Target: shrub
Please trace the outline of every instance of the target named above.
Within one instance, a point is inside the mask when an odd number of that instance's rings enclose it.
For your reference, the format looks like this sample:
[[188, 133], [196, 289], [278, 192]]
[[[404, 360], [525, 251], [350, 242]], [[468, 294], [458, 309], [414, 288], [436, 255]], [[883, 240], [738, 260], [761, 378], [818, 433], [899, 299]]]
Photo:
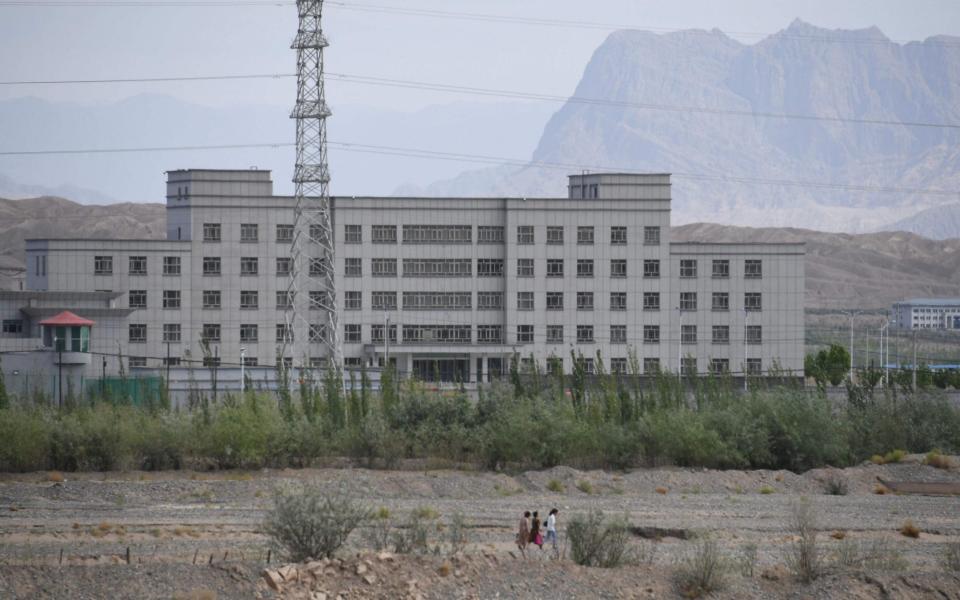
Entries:
[[851, 540], [845, 540], [839, 545], [834, 558], [836, 568], [848, 570], [858, 570], [889, 572], [903, 571], [909, 567], [909, 563], [905, 560], [902, 554], [891, 541], [886, 538], [882, 538], [870, 543], [857, 543]]
[[738, 564], [742, 576], [749, 578], [753, 577], [757, 561], [758, 549], [757, 545], [752, 543], [744, 545], [741, 549]]
[[389, 547], [393, 528], [393, 523], [390, 512], [386, 507], [382, 507], [371, 515], [367, 528], [363, 530], [363, 539], [372, 549], [379, 552]]
[[837, 530], [831, 533], [831, 538], [835, 539], [836, 540], [843, 540], [845, 539], [847, 534], [845, 531], [841, 530]]
[[887, 494], [889, 490], [884, 485], [877, 483], [879, 484], [875, 484], [874, 489], [874, 493], [878, 495], [883, 495]]
[[456, 554], [465, 550], [468, 540], [468, 525], [466, 517], [461, 512], [456, 512], [451, 518], [450, 524], [447, 533], [447, 538], [449, 545], [449, 550], [451, 554]]
[[555, 479], [551, 479], [546, 486], [549, 491], [556, 493], [561, 493], [565, 492], [565, 486], [559, 480]]
[[667, 494], [669, 490], [665, 487], [658, 487], [656, 488], [655, 489], [656, 493], [663, 495]]
[[419, 515], [418, 511], [412, 511], [403, 527], [398, 528], [393, 535], [393, 541], [394, 551], [399, 554], [423, 554], [427, 553], [429, 549], [428, 528], [424, 518]]
[[762, 494], [767, 495], [775, 493], [776, 490], [771, 486], [767, 485], [763, 485], [759, 490], [759, 493]]
[[903, 536], [913, 538], [919, 538], [921, 531], [914, 523], [912, 520], [906, 520], [901, 527], [899, 531]]
[[884, 463], [899, 463], [907, 454], [906, 450], [896, 449], [884, 455]]
[[586, 494], [594, 494], [594, 489], [592, 483], [586, 480], [581, 480], [576, 483], [576, 488], [580, 491]]
[[941, 561], [944, 569], [951, 572], [960, 572], [960, 542], [951, 542], [943, 545]]
[[344, 495], [328, 493], [318, 487], [306, 487], [294, 491], [288, 490], [275, 493], [273, 508], [268, 512], [262, 528], [271, 540], [272, 544], [290, 560], [297, 562], [310, 558], [329, 558], [346, 542], [351, 532], [370, 518], [369, 509]]
[[933, 450], [927, 454], [924, 460], [924, 464], [937, 468], [944, 469], [949, 469], [953, 466], [951, 458], [942, 454], [937, 450]]
[[786, 561], [790, 569], [803, 581], [808, 583], [819, 577], [822, 572], [822, 558], [819, 551], [815, 515], [813, 508], [808, 500], [802, 500], [793, 505], [791, 512], [790, 530], [794, 534], [795, 538], [788, 547], [786, 553]]
[[838, 476], [831, 476], [824, 481], [824, 490], [827, 495], [844, 496], [849, 493], [849, 487], [846, 479]]
[[698, 598], [723, 588], [729, 567], [728, 561], [723, 557], [715, 540], [707, 538], [696, 543], [695, 547], [682, 558], [674, 574], [674, 580], [680, 592], [687, 598]]
[[590, 567], [613, 568], [635, 561], [636, 557], [630, 543], [629, 527], [625, 517], [612, 519], [605, 518], [602, 511], [597, 510], [586, 514], [577, 514], [572, 517], [567, 528], [567, 538], [570, 544], [572, 560], [577, 564]]

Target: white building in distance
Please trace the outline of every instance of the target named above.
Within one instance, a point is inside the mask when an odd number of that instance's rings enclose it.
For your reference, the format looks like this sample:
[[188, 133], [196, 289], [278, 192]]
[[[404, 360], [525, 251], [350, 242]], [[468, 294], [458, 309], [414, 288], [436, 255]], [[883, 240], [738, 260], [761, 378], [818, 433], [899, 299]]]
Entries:
[[894, 325], [900, 329], [929, 329], [960, 330], [960, 299], [947, 299], [915, 298], [893, 304], [892, 311]]

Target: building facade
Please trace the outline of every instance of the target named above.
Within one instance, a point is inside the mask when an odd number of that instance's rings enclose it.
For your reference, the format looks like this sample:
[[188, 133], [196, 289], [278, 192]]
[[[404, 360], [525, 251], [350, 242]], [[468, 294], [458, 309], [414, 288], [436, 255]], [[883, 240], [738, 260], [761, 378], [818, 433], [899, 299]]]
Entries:
[[[588, 174], [571, 176], [566, 198], [439, 198], [335, 197], [333, 201], [340, 335], [347, 367], [380, 366], [388, 357], [404, 375], [474, 384], [503, 375], [513, 354], [570, 371], [573, 351], [614, 371], [670, 372], [803, 373], [804, 247], [799, 244], [711, 244], [670, 242], [670, 175]], [[185, 358], [238, 366], [242, 359], [249, 368], [273, 366], [283, 335], [298, 341], [288, 362], [322, 364], [320, 331], [307, 325], [287, 332], [284, 315], [295, 304], [309, 318], [314, 294], [287, 295], [294, 199], [273, 195], [269, 171], [184, 170], [167, 173], [167, 240], [27, 240], [27, 290], [110, 295], [128, 313], [124, 322], [113, 322], [113, 342], [133, 368], [177, 367]]]
[[929, 329], [960, 330], [960, 299], [944, 299], [916, 298], [893, 304], [892, 311], [894, 326], [901, 329]]

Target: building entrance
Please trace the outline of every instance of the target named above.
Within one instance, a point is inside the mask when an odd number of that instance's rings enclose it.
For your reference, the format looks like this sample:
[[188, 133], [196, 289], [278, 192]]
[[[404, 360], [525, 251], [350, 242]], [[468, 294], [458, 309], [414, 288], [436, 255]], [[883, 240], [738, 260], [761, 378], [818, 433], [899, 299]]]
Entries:
[[420, 381], [433, 382], [461, 382], [470, 383], [469, 359], [413, 359], [413, 376]]

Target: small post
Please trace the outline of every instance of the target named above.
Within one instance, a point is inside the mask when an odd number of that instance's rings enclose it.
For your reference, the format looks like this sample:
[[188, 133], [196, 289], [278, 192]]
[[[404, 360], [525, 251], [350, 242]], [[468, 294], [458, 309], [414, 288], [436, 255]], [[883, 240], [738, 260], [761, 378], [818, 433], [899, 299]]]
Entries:
[[195, 565], [196, 565], [197, 557], [198, 557], [199, 549], [196, 549], [193, 558], [192, 564]]
[[213, 553], [209, 555], [208, 565], [212, 565], [214, 557]]
[[225, 551], [224, 555], [223, 560], [222, 562], [226, 562], [228, 557], [228, 552], [230, 551]]
[[60, 550], [59, 556], [59, 560], [58, 564], [62, 566], [64, 551], [62, 547]]
[[269, 549], [267, 554], [267, 558], [266, 561], [268, 565], [271, 563], [272, 549]]
[[131, 561], [131, 553], [129, 545], [126, 549], [126, 564], [130, 565]]

